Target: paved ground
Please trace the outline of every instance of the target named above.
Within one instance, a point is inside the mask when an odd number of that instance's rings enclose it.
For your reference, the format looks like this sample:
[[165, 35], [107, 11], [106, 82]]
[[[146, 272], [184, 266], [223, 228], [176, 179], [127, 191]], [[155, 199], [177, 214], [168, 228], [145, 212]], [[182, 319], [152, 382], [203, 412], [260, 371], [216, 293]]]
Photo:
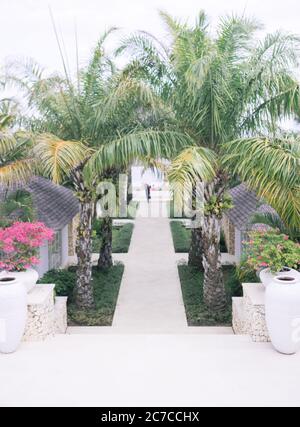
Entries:
[[[187, 322], [183, 302], [176, 260], [168, 218], [162, 216], [167, 204], [154, 201], [149, 205], [145, 202], [141, 202], [133, 234], [130, 249], [126, 261], [126, 266], [113, 323], [113, 327], [124, 329], [128, 331], [145, 332], [176, 330], [187, 328]], [[152, 217], [147, 217], [150, 210]]]
[[[280, 355], [273, 350], [271, 345], [254, 343], [247, 337], [232, 335], [232, 328], [187, 328], [176, 264], [178, 257], [174, 252], [168, 219], [137, 218], [130, 254], [114, 257], [125, 262], [126, 268], [113, 328], [69, 328], [68, 333], [40, 343], [23, 343], [18, 352], [12, 355], [0, 355], [0, 407], [9, 406], [112, 406], [178, 406], [300, 406], [300, 354], [290, 357]], [[147, 204], [142, 204], [140, 215], [147, 209]], [[156, 209], [158, 204], [153, 203], [152, 207]]]
[[18, 352], [9, 356], [0, 356], [0, 406], [183, 406], [300, 406], [300, 355], [291, 357], [279, 355], [267, 344], [257, 344], [250, 342], [247, 337], [216, 335], [110, 335], [76, 335], [58, 336], [43, 343], [24, 343]]

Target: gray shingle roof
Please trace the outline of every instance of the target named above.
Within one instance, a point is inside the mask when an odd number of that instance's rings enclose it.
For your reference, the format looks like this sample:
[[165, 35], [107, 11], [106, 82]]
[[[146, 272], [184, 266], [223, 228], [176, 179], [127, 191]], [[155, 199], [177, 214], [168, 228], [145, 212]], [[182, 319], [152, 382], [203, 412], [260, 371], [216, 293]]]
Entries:
[[[57, 230], [64, 228], [76, 216], [79, 211], [79, 203], [72, 191], [64, 187], [55, 184], [47, 179], [40, 177], [33, 177], [27, 185], [18, 184], [8, 191], [8, 194], [11, 194], [18, 190], [25, 190], [31, 193], [38, 220], [44, 223], [50, 228]], [[4, 201], [7, 194], [7, 190], [0, 186], [0, 203]], [[22, 210], [19, 209], [12, 214], [11, 218], [17, 220], [22, 214]]]
[[252, 216], [256, 213], [277, 213], [270, 206], [266, 204], [262, 204], [262, 202], [253, 191], [249, 190], [245, 184], [242, 184], [230, 190], [230, 193], [233, 199], [234, 208], [225, 213], [226, 215], [234, 226], [240, 230], [245, 230], [249, 228], [249, 224]]
[[79, 203], [72, 191], [62, 186], [56, 185], [50, 181], [41, 177], [34, 177], [26, 187], [25, 189], [31, 193], [39, 221], [43, 222], [47, 226], [56, 230], [64, 228], [65, 226], [69, 224], [79, 211]]

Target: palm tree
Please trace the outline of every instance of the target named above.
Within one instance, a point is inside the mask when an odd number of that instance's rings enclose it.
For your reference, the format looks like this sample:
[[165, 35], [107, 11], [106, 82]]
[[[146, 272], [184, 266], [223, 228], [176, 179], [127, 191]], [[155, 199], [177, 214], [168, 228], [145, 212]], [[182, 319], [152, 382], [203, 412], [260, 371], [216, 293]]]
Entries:
[[[188, 135], [195, 146], [206, 148], [205, 156], [213, 157], [214, 178], [209, 182], [204, 182], [204, 194], [205, 206], [203, 229], [194, 232], [200, 233], [203, 246], [204, 288], [204, 296], [207, 307], [212, 310], [222, 312], [226, 306], [226, 295], [222, 270], [220, 248], [220, 224], [223, 212], [231, 206], [227, 191], [231, 177], [237, 174], [251, 186], [274, 204], [276, 197], [269, 196], [281, 175], [272, 174], [268, 169], [267, 164], [281, 165], [280, 160], [276, 160], [280, 150], [271, 149], [257, 136], [262, 134], [273, 135], [277, 129], [279, 119], [292, 116], [299, 108], [299, 85], [293, 76], [292, 71], [298, 63], [299, 39], [293, 35], [278, 32], [267, 35], [261, 42], [255, 38], [255, 32], [262, 27], [256, 21], [232, 16], [221, 19], [216, 35], [210, 36], [208, 23], [205, 13], [201, 11], [194, 27], [176, 21], [163, 12], [162, 17], [169, 30], [171, 44], [169, 48], [162, 46], [153, 36], [143, 33], [134, 34], [123, 42], [117, 53], [130, 52], [134, 58], [128, 66], [128, 72], [144, 81], [150, 82], [166, 106], [164, 111], [169, 111], [168, 121], [169, 128]], [[195, 175], [191, 173], [191, 167], [195, 172], [201, 151], [194, 157], [185, 151], [176, 158], [170, 170], [170, 179], [180, 181], [183, 185], [187, 182], [195, 183]], [[297, 202], [290, 193], [288, 215], [292, 221], [296, 221]], [[275, 156], [266, 161], [266, 168], [258, 168], [255, 163], [261, 153], [265, 161], [269, 155]], [[256, 157], [250, 158], [256, 146]], [[269, 183], [269, 178], [273, 178], [273, 184]], [[276, 193], [283, 203], [283, 197]]]
[[31, 119], [30, 130], [40, 135], [35, 138], [34, 155], [38, 158], [42, 173], [58, 183], [67, 182], [72, 185], [80, 204], [80, 214], [76, 250], [78, 260], [77, 279], [75, 290], [75, 300], [78, 308], [89, 309], [94, 307], [93, 287], [91, 282], [92, 270], [92, 221], [94, 213], [94, 204], [98, 197], [96, 190], [98, 182], [113, 175], [116, 170], [124, 170], [134, 160], [142, 157], [153, 158], [169, 157], [190, 143], [189, 138], [183, 134], [173, 131], [145, 129], [145, 123], [149, 124], [159, 108], [159, 99], [148, 85], [116, 70], [114, 64], [105, 54], [103, 44], [110, 31], [100, 39], [86, 68], [78, 72], [76, 82], [71, 79], [65, 66], [66, 72], [64, 78], [57, 75], [45, 78], [37, 66], [30, 62], [21, 73], [21, 78], [17, 76], [10, 77], [11, 81], [17, 82], [26, 91], [30, 107], [39, 113]]
[[7, 189], [11, 189], [21, 182], [28, 180], [32, 173], [33, 163], [33, 158], [28, 156], [29, 149], [31, 148], [32, 144], [31, 140], [24, 133], [13, 133], [10, 128], [15, 124], [16, 116], [16, 105], [13, 100], [3, 99], [0, 102], [0, 186]]
[[252, 219], [277, 228], [294, 237], [299, 236], [300, 224], [300, 137], [291, 135], [285, 135], [272, 138], [261, 137], [239, 140], [231, 142], [225, 145], [225, 151], [223, 161], [225, 166], [247, 183], [250, 188], [255, 190], [259, 196], [272, 206], [278, 214], [257, 215]]

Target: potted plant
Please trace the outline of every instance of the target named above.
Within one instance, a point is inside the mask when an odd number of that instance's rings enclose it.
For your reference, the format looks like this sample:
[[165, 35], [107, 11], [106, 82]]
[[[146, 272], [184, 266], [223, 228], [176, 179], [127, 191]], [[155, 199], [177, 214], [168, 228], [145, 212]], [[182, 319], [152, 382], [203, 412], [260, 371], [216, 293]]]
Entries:
[[0, 352], [5, 354], [12, 353], [16, 351], [21, 341], [25, 331], [27, 315], [27, 291], [25, 285], [18, 281], [15, 277], [1, 273], [0, 278]]
[[257, 273], [265, 287], [274, 280], [275, 277], [282, 275], [284, 276], [297, 277], [300, 264], [300, 245], [292, 241], [288, 236], [275, 231], [256, 231], [249, 234], [251, 240], [244, 242], [246, 249], [246, 259], [242, 267], [245, 271]]
[[36, 284], [38, 280], [38, 273], [32, 268], [39, 264], [39, 248], [43, 245], [45, 241], [49, 241], [53, 239], [54, 233], [51, 229], [47, 228], [43, 223], [37, 222], [32, 223], [26, 222], [17, 222], [9, 227], [0, 229], [0, 270], [8, 272], [10, 276], [15, 277], [18, 281], [23, 283], [29, 293]]
[[276, 276], [266, 289], [265, 305], [266, 315], [266, 321], [271, 341], [275, 349], [280, 353], [289, 355], [297, 353], [300, 349], [300, 277], [295, 277], [280, 275], [281, 276]]
[[247, 251], [246, 268], [259, 272], [261, 280], [266, 285], [265, 302], [266, 321], [271, 341], [275, 349], [281, 353], [286, 354], [294, 354], [300, 350], [300, 275], [298, 271], [300, 264], [300, 245], [294, 242], [287, 236], [275, 231], [265, 232], [261, 231], [250, 234], [250, 241], [246, 243], [247, 247]]

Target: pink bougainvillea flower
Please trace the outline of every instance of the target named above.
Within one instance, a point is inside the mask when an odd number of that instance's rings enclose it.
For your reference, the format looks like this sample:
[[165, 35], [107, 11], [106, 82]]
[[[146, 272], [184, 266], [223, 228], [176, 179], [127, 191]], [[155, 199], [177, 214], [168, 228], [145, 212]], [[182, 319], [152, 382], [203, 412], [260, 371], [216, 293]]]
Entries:
[[45, 242], [53, 240], [54, 235], [54, 231], [46, 227], [43, 223], [37, 222], [32, 223], [24, 222], [17, 222], [9, 227], [0, 229], [0, 249], [2, 253], [2, 258], [0, 264], [0, 269], [4, 270], [13, 271], [13, 270], [22, 271], [27, 269], [39, 263], [38, 250]]
[[269, 267], [269, 264], [264, 262], [259, 265], [262, 267], [267, 267], [265, 268]]

